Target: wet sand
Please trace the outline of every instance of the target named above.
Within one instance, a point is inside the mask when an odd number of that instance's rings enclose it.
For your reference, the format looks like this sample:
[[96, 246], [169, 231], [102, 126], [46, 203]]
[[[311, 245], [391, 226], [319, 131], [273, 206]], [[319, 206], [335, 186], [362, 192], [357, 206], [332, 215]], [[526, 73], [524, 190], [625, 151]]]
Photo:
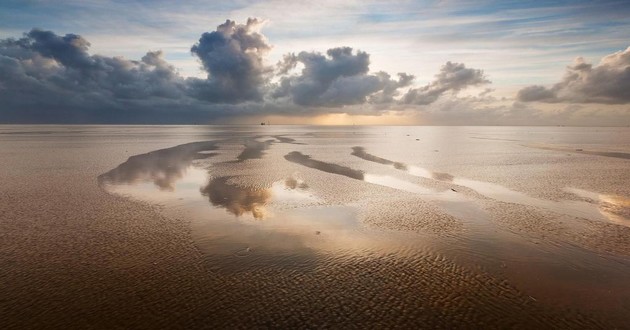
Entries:
[[[630, 328], [626, 315], [630, 308], [630, 287], [625, 280], [630, 273], [630, 229], [627, 225], [627, 159], [603, 159], [595, 154], [568, 156], [555, 150], [537, 150], [522, 146], [523, 136], [514, 137], [507, 130], [484, 135], [484, 130], [449, 131], [472, 143], [461, 150], [455, 145], [434, 142], [446, 131], [397, 128], [381, 131], [377, 128], [198, 127], [38, 127], [4, 126], [0, 154], [0, 265], [0, 327], [5, 328], [98, 328], [371, 327], [480, 328]], [[549, 143], [542, 132], [526, 143]], [[466, 152], [487, 152], [482, 159]], [[390, 148], [404, 141], [406, 148]], [[520, 178], [527, 176], [538, 185]]]

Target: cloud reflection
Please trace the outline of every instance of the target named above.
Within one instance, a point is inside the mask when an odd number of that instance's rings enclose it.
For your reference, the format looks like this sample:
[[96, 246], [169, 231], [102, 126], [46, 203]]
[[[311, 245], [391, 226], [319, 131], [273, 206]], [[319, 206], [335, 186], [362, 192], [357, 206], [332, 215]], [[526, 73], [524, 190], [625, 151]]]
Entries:
[[395, 162], [387, 159], [381, 158], [366, 152], [364, 147], [357, 146], [352, 148], [353, 152], [350, 154], [365, 160], [382, 164], [387, 165], [393, 165], [397, 169], [403, 170], [407, 170], [407, 165], [403, 163], [399, 162]]
[[364, 180], [364, 172], [347, 167], [331, 163], [328, 163], [313, 159], [309, 156], [296, 151], [294, 151], [284, 156], [285, 159], [291, 162], [299, 164], [307, 167], [317, 169], [326, 172], [345, 176], [351, 178], [359, 180]]
[[298, 188], [303, 189], [307, 189], [308, 187], [308, 185], [304, 182], [301, 180], [297, 179], [293, 177], [290, 177], [285, 180], [285, 188], [293, 190]]
[[260, 159], [265, 155], [264, 151], [268, 149], [273, 141], [274, 140], [268, 140], [263, 142], [252, 139], [253, 140], [249, 140], [244, 144], [245, 148], [237, 157], [237, 162], [242, 162], [249, 159]]
[[172, 191], [174, 188], [174, 183], [183, 177], [187, 169], [191, 164], [193, 160], [200, 159], [205, 159], [216, 155], [216, 153], [205, 153], [205, 152], [217, 149], [216, 143], [212, 141], [198, 142], [185, 144], [170, 148], [158, 150], [130, 157], [127, 161], [121, 164], [114, 169], [98, 177], [99, 184], [135, 184], [143, 182], [152, 182], [161, 190]]
[[[554, 201], [535, 198], [520, 192], [512, 190], [497, 184], [457, 177], [447, 173], [435, 172], [419, 167], [395, 162], [367, 153], [363, 147], [354, 147], [352, 154], [365, 160], [387, 165], [393, 165], [398, 169], [406, 171], [412, 175], [424, 178], [447, 182], [460, 186], [469, 188], [487, 197], [498, 201], [543, 208], [561, 214], [582, 218], [606, 221], [630, 227], [628, 220], [628, 211], [629, 199], [619, 196], [612, 196], [599, 194], [580, 189], [570, 188], [565, 189], [571, 193], [595, 201], [595, 203], [576, 201]], [[565, 149], [527, 145], [536, 148], [565, 151]], [[619, 152], [614, 155], [605, 155], [603, 156], [620, 157]], [[400, 164], [405, 165], [398, 167], [394, 164]], [[373, 182], [379, 184], [384, 182]]]
[[220, 177], [214, 178], [205, 186], [201, 189], [201, 193], [209, 198], [212, 205], [225, 208], [229, 212], [237, 216], [239, 216], [250, 213], [257, 219], [262, 219], [265, 214], [265, 204], [270, 201], [272, 194], [269, 189], [258, 189], [250, 187], [243, 187], [227, 183], [231, 177]]

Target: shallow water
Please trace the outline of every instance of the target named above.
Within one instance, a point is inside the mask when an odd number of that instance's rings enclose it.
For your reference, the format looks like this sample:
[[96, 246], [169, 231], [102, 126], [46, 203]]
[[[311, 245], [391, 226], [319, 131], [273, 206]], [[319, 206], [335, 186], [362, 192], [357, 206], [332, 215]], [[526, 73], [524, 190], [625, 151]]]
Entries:
[[[4, 287], [4, 310], [12, 311], [13, 320], [33, 320], [32, 324], [65, 324], [83, 311], [104, 323], [129, 316], [161, 328], [167, 323], [151, 322], [156, 314], [189, 319], [201, 327], [363, 327], [456, 328], [461, 327], [540, 328], [630, 328], [630, 284], [630, 249], [628, 159], [612, 156], [630, 152], [630, 132], [627, 128], [485, 127], [141, 126], [139, 126], [0, 126], [3, 232], [2, 271], [14, 285]], [[119, 198], [152, 203], [156, 208]]]
[[[429, 255], [443, 256], [466, 267], [478, 267], [498, 278], [505, 278], [535, 301], [621, 316], [628, 310], [630, 260], [627, 254], [606, 252], [627, 249], [626, 241], [616, 242], [621, 246], [606, 247], [607, 242], [590, 243], [548, 231], [545, 222], [529, 223], [529, 215], [540, 212], [550, 225], [561, 224], [576, 236], [592, 237], [594, 222], [604, 226], [630, 227], [628, 160], [605, 157], [626, 151], [630, 142], [630, 129], [600, 129], [585, 133], [573, 128], [350, 127], [272, 127], [192, 128], [199, 136], [199, 141], [135, 156], [98, 179], [101, 185], [111, 192], [163, 205], [172, 212], [186, 214], [192, 220], [193, 236], [214, 271], [236, 272], [259, 268], [295, 269], [303, 272], [334, 261], [386, 256], [403, 259]], [[377, 209], [397, 199], [391, 196], [416, 199], [461, 224], [461, 230], [437, 229], [433, 233], [396, 227], [396, 215], [384, 213], [380, 221], [392, 224], [383, 228], [363, 223], [361, 213], [367, 204]], [[567, 145], [603, 150], [601, 155], [595, 152], [578, 155], [565, 153]], [[411, 204], [408, 214], [417, 214], [418, 228], [423, 220], [424, 206]], [[529, 143], [557, 143], [566, 147], [533, 149]], [[526, 208], [511, 215], [507, 226], [498, 220], [518, 207]], [[603, 251], [592, 247], [604, 244]]]

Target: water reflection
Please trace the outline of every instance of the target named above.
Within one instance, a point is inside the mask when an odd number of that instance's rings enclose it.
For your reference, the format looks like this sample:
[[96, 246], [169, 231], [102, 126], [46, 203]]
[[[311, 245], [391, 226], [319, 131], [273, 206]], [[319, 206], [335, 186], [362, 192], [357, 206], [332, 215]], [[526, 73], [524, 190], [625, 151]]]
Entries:
[[293, 177], [290, 177], [285, 180], [285, 186], [290, 189], [298, 189], [298, 188], [302, 189], [306, 189], [309, 187], [308, 186], [304, 181], [297, 179]]
[[[419, 177], [447, 182], [469, 188], [489, 198], [503, 202], [538, 207], [558, 213], [580, 218], [596, 220], [603, 220], [630, 227], [630, 221], [623, 217], [628, 213], [628, 206], [627, 199], [617, 196], [612, 197], [570, 188], [568, 191], [582, 197], [590, 198], [596, 202], [595, 204], [581, 201], [555, 201], [535, 198], [520, 192], [512, 190], [500, 185], [492, 183], [457, 177], [447, 173], [435, 172], [419, 167], [396, 162], [367, 153], [363, 147], [354, 147], [351, 155], [370, 161], [387, 165], [392, 165], [397, 169], [402, 170]], [[395, 166], [400, 163], [405, 166]]]
[[216, 142], [212, 141], [205, 142], [197, 142], [185, 144], [170, 148], [162, 149], [143, 154], [132, 156], [128, 160], [117, 167], [98, 177], [99, 184], [133, 184], [143, 182], [152, 182], [161, 190], [173, 191], [174, 187], [174, 183], [183, 177], [187, 169], [194, 160], [205, 159], [216, 155], [216, 153], [207, 153], [217, 149]]
[[598, 206], [598, 211], [612, 222], [620, 225], [629, 226], [630, 228], [630, 198], [614, 195], [601, 194], [581, 189], [568, 187], [564, 189], [566, 191], [580, 197], [588, 199]]
[[281, 143], [292, 144], [300, 145], [304, 145], [305, 143], [298, 142], [297, 143], [295, 139], [280, 135], [273, 135], [272, 137], [274, 138]]
[[[391, 176], [369, 174], [358, 170], [332, 163], [328, 163], [313, 159], [309, 156], [295, 151], [286, 155], [285, 159], [302, 165], [311, 168], [330, 173], [342, 175], [355, 179], [378, 185], [421, 195], [423, 199], [435, 203], [446, 213], [471, 225], [484, 225], [488, 223], [488, 215], [476, 202], [450, 190], [440, 190], [424, 187], [408, 181]], [[353, 155], [368, 160], [384, 164], [392, 165], [397, 168], [407, 170], [407, 166], [401, 163], [391, 161], [366, 153], [364, 149], [356, 146], [353, 150]]]
[[211, 179], [205, 186], [200, 189], [201, 194], [207, 197], [212, 205], [216, 207], [224, 208], [230, 213], [238, 217], [246, 214], [250, 214], [256, 219], [263, 219], [269, 215], [266, 205], [271, 201], [289, 203], [309, 201], [316, 201], [317, 199], [307, 192], [308, 185], [300, 179], [293, 177], [289, 177], [283, 181], [274, 182], [270, 188], [257, 188], [228, 183], [232, 177], [221, 177]]
[[264, 151], [268, 149], [274, 140], [258, 141], [256, 139], [252, 139], [246, 141], [244, 145], [245, 149], [237, 156], [237, 161], [242, 162], [249, 159], [260, 159], [265, 155]]
[[262, 159], [265, 154], [265, 150], [268, 150], [272, 144], [276, 143], [289, 144], [299, 145], [303, 145], [305, 143], [298, 143], [295, 139], [287, 137], [280, 135], [272, 135], [270, 139], [263, 141], [257, 140], [264, 138], [264, 136], [260, 136], [245, 140], [244, 149], [237, 157], [236, 162], [242, 162], [246, 160], [253, 159]]
[[[335, 258], [350, 254], [355, 255], [396, 251], [411, 243], [399, 240], [390, 241], [379, 238], [376, 232], [365, 232], [358, 223], [355, 208], [348, 206], [334, 206], [322, 205], [321, 200], [309, 192], [309, 185], [295, 174], [273, 183], [268, 188], [258, 188], [236, 184], [232, 180], [239, 179], [233, 176], [211, 177], [212, 170], [203, 170], [188, 159], [206, 157], [202, 155], [192, 156], [183, 150], [192, 146], [183, 146], [132, 157], [130, 161], [101, 176], [104, 182], [106, 178], [109, 184], [102, 186], [110, 191], [167, 206], [164, 211], [180, 216], [181, 209], [194, 219], [192, 225], [195, 242], [215, 270], [230, 272], [246, 271], [252, 267], [258, 268], [279, 267], [286, 269], [310, 269], [317, 266], [319, 258]], [[170, 176], [169, 185], [172, 189], [165, 189], [145, 183], [162, 180], [163, 171], [147, 169], [163, 168], [164, 164], [169, 168], [177, 164], [180, 174]], [[173, 160], [179, 156], [183, 158], [178, 162]]]
[[311, 168], [326, 172], [345, 176], [351, 178], [359, 180], [364, 180], [364, 173], [358, 170], [332, 163], [329, 163], [313, 159], [309, 156], [296, 151], [293, 151], [283, 157], [288, 161], [302, 165]]
[[265, 213], [264, 205], [270, 200], [272, 195], [268, 189], [256, 189], [228, 184], [229, 177], [222, 177], [218, 178], [214, 178], [205, 186], [200, 190], [203, 195], [207, 196], [212, 205], [225, 208], [229, 212], [237, 216], [240, 216], [246, 213], [251, 213], [256, 219], [260, 219], [264, 217]]
[[407, 170], [406, 164], [400, 162], [396, 162], [386, 159], [375, 156], [366, 152], [364, 147], [357, 146], [352, 148], [353, 152], [350, 154], [369, 161], [370, 161], [386, 165], [393, 165], [395, 169]]

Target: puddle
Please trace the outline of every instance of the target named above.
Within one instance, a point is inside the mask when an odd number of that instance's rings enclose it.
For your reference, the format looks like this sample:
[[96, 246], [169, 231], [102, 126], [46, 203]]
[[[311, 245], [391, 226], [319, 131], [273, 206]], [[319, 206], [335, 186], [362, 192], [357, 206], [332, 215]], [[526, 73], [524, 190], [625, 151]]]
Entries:
[[601, 194], [581, 189], [568, 187], [564, 190], [575, 195], [592, 200], [594, 205], [597, 207], [602, 216], [603, 216], [611, 222], [622, 226], [630, 227], [630, 199], [622, 196]]
[[247, 213], [251, 213], [257, 219], [263, 218], [265, 214], [265, 206], [271, 198], [271, 192], [267, 189], [249, 189], [227, 184], [229, 177], [212, 178], [208, 184], [200, 189], [201, 193], [209, 199], [210, 203], [214, 206], [221, 207], [225, 209], [236, 216], [240, 216]]
[[[488, 221], [488, 217], [484, 211], [474, 202], [450, 190], [442, 191], [423, 187], [419, 185], [392, 176], [376, 175], [367, 173], [347, 167], [312, 159], [310, 156], [295, 151], [284, 156], [287, 160], [307, 167], [334, 174], [342, 175], [353, 179], [360, 180], [370, 183], [420, 195], [422, 199], [431, 202], [439, 206], [444, 212], [472, 225], [484, 224]], [[357, 147], [354, 151], [353, 155], [357, 155], [361, 158], [373, 160], [377, 162], [390, 165], [390, 164], [399, 169], [398, 163], [385, 160], [385, 159], [367, 154], [362, 149]]]
[[353, 179], [362, 180], [364, 179], [364, 173], [358, 170], [332, 163], [329, 163], [313, 159], [309, 156], [296, 151], [293, 151], [283, 157], [287, 160], [307, 167], [334, 174], [342, 175]]
[[237, 157], [237, 161], [240, 162], [251, 159], [260, 159], [264, 156], [265, 152], [264, 151], [268, 149], [274, 140], [260, 141], [256, 139], [249, 139], [244, 143], [245, 148]]
[[309, 184], [296, 176], [288, 176], [285, 180], [276, 181], [267, 188], [258, 188], [242, 186], [232, 183], [230, 176], [212, 177], [212, 164], [208, 162], [199, 163], [192, 160], [206, 157], [200, 149], [181, 146], [135, 156], [115, 169], [99, 177], [99, 182], [103, 188], [113, 193], [164, 206], [165, 212], [178, 216], [184, 214], [192, 219], [193, 239], [215, 271], [244, 271], [253, 267], [281, 267], [289, 269], [305, 269], [316, 266], [322, 259], [345, 258], [361, 255], [382, 255], [392, 253], [403, 255], [414, 245], [414, 254], [421, 250], [418, 237], [402, 233], [385, 233], [365, 228], [357, 221], [357, 210], [354, 206], [326, 205], [309, 189]]
[[451, 190], [447, 190], [439, 191], [434, 189], [426, 188], [408, 181], [389, 176], [365, 174], [364, 179], [366, 182], [383, 186], [416, 194], [423, 200], [428, 201], [433, 203], [446, 213], [462, 221], [469, 226], [483, 226], [489, 224], [489, 216], [476, 202], [457, 193]]
[[181, 180], [194, 160], [207, 159], [216, 155], [216, 153], [210, 152], [217, 149], [216, 143], [211, 141], [197, 142], [185, 144], [170, 148], [162, 149], [143, 154], [132, 156], [128, 160], [117, 167], [98, 177], [99, 184], [112, 184], [116, 185], [123, 184], [130, 184], [152, 182], [161, 190], [174, 190], [173, 184], [177, 181]]
[[350, 154], [369, 161], [370, 161], [386, 165], [391, 165], [397, 169], [406, 170], [407, 166], [405, 164], [398, 162], [393, 162], [393, 161], [378, 157], [374, 155], [367, 153], [363, 147], [352, 147], [353, 152]]
[[301, 180], [290, 177], [283, 181], [274, 182], [270, 188], [264, 189], [248, 187], [244, 187], [228, 183], [231, 177], [219, 177], [210, 179], [208, 183], [199, 189], [202, 195], [206, 197], [213, 206], [221, 208], [238, 217], [246, 214], [250, 214], [256, 219], [262, 219], [268, 216], [267, 204], [273, 201], [285, 205], [303, 206], [304, 201], [311, 204], [320, 200], [306, 190], [308, 185]]
[[428, 179], [448, 182], [471, 189], [484, 196], [497, 201], [541, 208], [560, 214], [599, 221], [604, 221], [625, 226], [630, 226], [630, 221], [617, 213], [606, 210], [606, 207], [620, 208], [630, 209], [628, 199], [618, 196], [604, 196], [574, 189], [566, 190], [579, 196], [590, 198], [599, 202], [593, 203], [566, 200], [560, 201], [545, 200], [532, 197], [497, 184], [457, 177], [447, 173], [434, 172], [420, 167], [392, 161], [369, 154], [362, 147], [354, 147], [352, 154], [363, 159], [376, 162], [381, 164], [390, 165], [399, 170], [405, 171], [412, 175]]
[[284, 136], [278, 135], [274, 135], [270, 137], [272, 137], [278, 141], [278, 142], [282, 143], [291, 144], [302, 145], [305, 143], [297, 142], [295, 139]]

